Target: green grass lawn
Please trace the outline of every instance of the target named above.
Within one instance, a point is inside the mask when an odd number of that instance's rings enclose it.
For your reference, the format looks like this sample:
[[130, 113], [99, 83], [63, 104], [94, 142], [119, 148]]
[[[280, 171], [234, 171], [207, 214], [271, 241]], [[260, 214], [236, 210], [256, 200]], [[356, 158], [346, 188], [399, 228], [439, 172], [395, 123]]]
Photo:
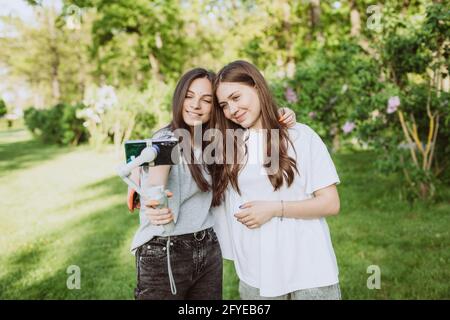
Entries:
[[[109, 147], [102, 151], [94, 151], [86, 146], [74, 148], [44, 145], [32, 139], [26, 131], [19, 128], [8, 130], [1, 128], [0, 136], [0, 299], [132, 299], [135, 282], [134, 258], [128, 250], [137, 225], [137, 215], [129, 213], [125, 205], [126, 186], [115, 174], [115, 168], [122, 160]], [[334, 156], [342, 183], [339, 187], [341, 202], [341, 211], [338, 217], [328, 219], [340, 270], [341, 289], [344, 299], [450, 299], [450, 233], [450, 203], [408, 205], [400, 199], [398, 179], [378, 174], [373, 164], [373, 154], [368, 151]], [[224, 285], [224, 299], [238, 299], [237, 280], [231, 263], [225, 260]], [[67, 290], [67, 268], [73, 264], [81, 268], [81, 290]], [[381, 289], [368, 290], [367, 285], [367, 267], [375, 264], [381, 268]]]

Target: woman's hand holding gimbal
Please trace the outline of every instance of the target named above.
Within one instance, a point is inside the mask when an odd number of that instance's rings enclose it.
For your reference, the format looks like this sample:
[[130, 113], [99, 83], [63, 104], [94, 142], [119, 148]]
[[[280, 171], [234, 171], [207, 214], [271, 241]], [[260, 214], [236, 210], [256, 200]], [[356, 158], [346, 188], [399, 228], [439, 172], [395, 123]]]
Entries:
[[[172, 221], [173, 219], [173, 214], [170, 208], [159, 208], [157, 207], [161, 204], [156, 200], [151, 200], [152, 199], [144, 201], [145, 207], [144, 212], [149, 219], [152, 224], [155, 225], [164, 225]], [[168, 198], [172, 197], [172, 192], [166, 190], [166, 194]]]

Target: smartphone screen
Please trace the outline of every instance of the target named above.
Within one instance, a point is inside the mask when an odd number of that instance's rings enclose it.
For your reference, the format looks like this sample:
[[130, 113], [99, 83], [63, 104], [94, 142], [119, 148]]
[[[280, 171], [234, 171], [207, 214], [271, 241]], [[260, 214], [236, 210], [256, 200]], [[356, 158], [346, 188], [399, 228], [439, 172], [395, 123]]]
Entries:
[[[179, 143], [178, 139], [172, 137], [168, 138], [141, 140], [130, 140], [125, 142], [125, 150], [126, 162], [128, 163], [141, 154], [142, 150], [148, 146], [153, 145], [157, 145], [159, 149], [159, 153], [155, 160], [151, 165], [173, 165], [179, 163], [172, 160], [179, 159], [178, 143]], [[149, 165], [149, 163], [145, 163], [142, 165]], [[172, 152], [174, 154], [172, 157]]]

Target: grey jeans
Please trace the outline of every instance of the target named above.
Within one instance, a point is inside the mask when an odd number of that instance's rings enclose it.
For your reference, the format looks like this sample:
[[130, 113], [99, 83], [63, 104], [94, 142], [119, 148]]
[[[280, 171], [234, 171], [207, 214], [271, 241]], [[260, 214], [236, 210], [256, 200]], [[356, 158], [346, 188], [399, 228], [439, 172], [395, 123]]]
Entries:
[[240, 280], [239, 285], [239, 291], [241, 299], [246, 300], [341, 300], [341, 296], [339, 284], [336, 284], [328, 286], [298, 290], [281, 296], [273, 297], [264, 297], [259, 295], [259, 289], [251, 286]]
[[[223, 267], [221, 250], [214, 229], [210, 228], [205, 230], [194, 233], [170, 237], [170, 241], [167, 237], [155, 237], [137, 249], [136, 254], [137, 284], [135, 291], [135, 298], [139, 300], [149, 299], [162, 300], [184, 300], [201, 299], [222, 300], [222, 279]], [[169, 273], [173, 278], [176, 288], [176, 294], [172, 294]], [[168, 248], [170, 259], [170, 271], [168, 267]]]

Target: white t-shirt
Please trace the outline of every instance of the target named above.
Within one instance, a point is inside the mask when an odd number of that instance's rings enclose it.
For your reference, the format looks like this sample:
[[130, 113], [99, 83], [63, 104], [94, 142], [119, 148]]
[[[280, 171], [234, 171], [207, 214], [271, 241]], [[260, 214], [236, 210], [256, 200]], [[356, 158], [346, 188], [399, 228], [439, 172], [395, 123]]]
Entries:
[[309, 126], [298, 123], [288, 131], [297, 155], [289, 144], [288, 154], [296, 160], [299, 175], [295, 174], [295, 180], [289, 188], [285, 185], [275, 192], [262, 165], [263, 140], [261, 132], [249, 130], [247, 146], [249, 158], [246, 165], [241, 169], [238, 179], [241, 195], [231, 188], [227, 190], [224, 204], [213, 211], [216, 220], [215, 227], [221, 246], [224, 258], [234, 260], [237, 275], [242, 281], [260, 290], [260, 296], [273, 297], [302, 289], [326, 286], [338, 283], [338, 270], [327, 224], [324, 218], [313, 219], [273, 218], [258, 229], [249, 229], [238, 221], [234, 216], [241, 204], [251, 201], [298, 201], [314, 197], [313, 192], [330, 185], [340, 183], [336, 170], [328, 151], [322, 140]]

